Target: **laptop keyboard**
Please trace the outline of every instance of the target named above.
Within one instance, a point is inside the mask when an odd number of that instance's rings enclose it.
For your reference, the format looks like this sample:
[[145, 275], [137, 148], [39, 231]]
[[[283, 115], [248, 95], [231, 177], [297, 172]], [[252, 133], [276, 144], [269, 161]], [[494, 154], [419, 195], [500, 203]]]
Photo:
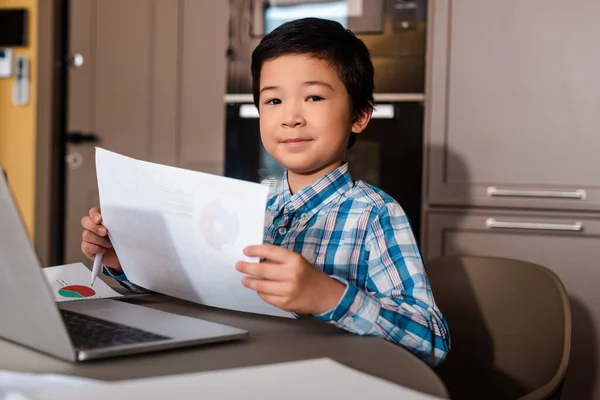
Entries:
[[62, 316], [74, 346], [79, 350], [92, 349], [124, 345], [130, 345], [172, 339], [172, 338], [156, 334], [140, 329], [108, 321], [85, 315], [65, 310], [61, 310]]

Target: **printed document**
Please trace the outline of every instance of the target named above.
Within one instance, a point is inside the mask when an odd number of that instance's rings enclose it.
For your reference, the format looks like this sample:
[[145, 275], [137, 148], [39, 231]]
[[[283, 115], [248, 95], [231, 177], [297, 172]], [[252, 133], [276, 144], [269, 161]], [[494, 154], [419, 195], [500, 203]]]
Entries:
[[31, 393], [47, 391], [60, 389], [62, 390], [83, 387], [89, 388], [93, 386], [103, 384], [103, 382], [89, 379], [56, 374], [25, 373], [0, 370], [0, 400], [26, 400], [30, 398], [25, 394]]
[[61, 302], [77, 300], [108, 298], [117, 298], [124, 296], [117, 292], [100, 279], [96, 279], [94, 285], [90, 286], [91, 271], [82, 263], [71, 264], [44, 268], [42, 269], [57, 302]]
[[[127, 380], [92, 386], [61, 389], [49, 389], [28, 393], [27, 400], [77, 400], [81, 399], [94, 400], [123, 398], [158, 399], [170, 398], [195, 400], [199, 397], [213, 399], [255, 399], [259, 400], [282, 399], [290, 400], [317, 399], [370, 399], [436, 400], [440, 398], [411, 389], [353, 369], [330, 359], [307, 360], [180, 375]], [[12, 398], [9, 400], [23, 400], [23, 398]]]
[[96, 153], [96, 166], [101, 210], [104, 222], [123, 269], [130, 281], [146, 289], [206, 305], [247, 312], [289, 317], [294, 316], [263, 301], [256, 293], [241, 284], [241, 273], [234, 268], [238, 260], [259, 261], [242, 254], [245, 246], [262, 244], [268, 187], [260, 184], [142, 161], [97, 148]]

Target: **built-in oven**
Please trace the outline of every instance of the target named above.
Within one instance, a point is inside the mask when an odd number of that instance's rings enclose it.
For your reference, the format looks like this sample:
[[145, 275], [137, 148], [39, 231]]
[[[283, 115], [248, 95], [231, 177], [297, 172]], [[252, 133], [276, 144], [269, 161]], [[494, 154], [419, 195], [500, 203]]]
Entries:
[[424, 91], [427, 0], [230, 0], [230, 11], [226, 107], [226, 139], [225, 172], [227, 176], [258, 182], [274, 183], [282, 177], [283, 169], [265, 151], [260, 141], [258, 113], [252, 102], [250, 65], [251, 53], [263, 36], [285, 22], [304, 17], [319, 17], [335, 20], [353, 31], [369, 48], [375, 69], [375, 96], [376, 106], [372, 120], [365, 132], [357, 136], [356, 144], [348, 153], [347, 157], [352, 175], [384, 190], [400, 203], [410, 219], [416, 238], [420, 238], [421, 187], [423, 132], [423, 95]]
[[[407, 214], [417, 238], [419, 237], [421, 204], [421, 182], [423, 111], [422, 95], [398, 95], [377, 100], [372, 119], [365, 131], [357, 136], [356, 144], [347, 152], [347, 158], [353, 178], [363, 180], [382, 189], [399, 202]], [[258, 112], [249, 95], [245, 96], [228, 96], [227, 111], [226, 153], [225, 176], [268, 184], [277, 184], [283, 175], [284, 170], [265, 150], [261, 143], [259, 127]]]

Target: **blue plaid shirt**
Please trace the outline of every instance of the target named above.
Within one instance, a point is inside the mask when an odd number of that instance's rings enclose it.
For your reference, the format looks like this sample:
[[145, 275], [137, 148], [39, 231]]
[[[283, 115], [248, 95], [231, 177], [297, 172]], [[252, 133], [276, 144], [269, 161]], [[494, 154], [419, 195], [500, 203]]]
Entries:
[[[286, 174], [269, 196], [266, 209], [265, 232], [264, 242], [287, 248], [300, 254], [315, 266], [347, 286], [339, 303], [332, 309], [317, 318], [359, 335], [374, 335], [402, 346], [430, 365], [436, 365], [444, 359], [450, 347], [450, 338], [447, 324], [435, 303], [418, 248], [408, 220], [399, 204], [386, 193], [359, 180], [353, 181], [348, 170], [346, 163], [292, 196], [290, 192]], [[133, 285], [123, 276], [111, 274], [130, 290]]]
[[285, 174], [280, 185], [276, 186], [268, 199], [265, 226], [265, 242], [287, 248], [300, 254], [315, 266], [347, 286], [345, 292], [336, 308], [315, 317], [359, 335], [374, 335], [404, 347], [430, 365], [436, 365], [445, 358], [450, 346], [450, 338], [447, 324], [435, 303], [418, 248], [408, 220], [400, 205], [386, 193], [359, 180], [353, 181], [348, 170], [348, 164], [344, 164], [316, 182], [292, 195]]

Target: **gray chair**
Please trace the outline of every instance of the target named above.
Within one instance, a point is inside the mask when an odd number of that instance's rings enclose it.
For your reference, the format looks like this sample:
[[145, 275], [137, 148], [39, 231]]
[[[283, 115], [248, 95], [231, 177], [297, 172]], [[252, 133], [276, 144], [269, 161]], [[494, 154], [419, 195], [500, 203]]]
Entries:
[[448, 388], [451, 399], [548, 399], [559, 398], [569, 359], [571, 334], [571, 315], [568, 297], [563, 284], [555, 274], [547, 268], [528, 262], [509, 259], [485, 257], [446, 257], [431, 260], [426, 263], [426, 269], [437, 304], [448, 321], [451, 338], [451, 349], [445, 362], [435, 370]]

